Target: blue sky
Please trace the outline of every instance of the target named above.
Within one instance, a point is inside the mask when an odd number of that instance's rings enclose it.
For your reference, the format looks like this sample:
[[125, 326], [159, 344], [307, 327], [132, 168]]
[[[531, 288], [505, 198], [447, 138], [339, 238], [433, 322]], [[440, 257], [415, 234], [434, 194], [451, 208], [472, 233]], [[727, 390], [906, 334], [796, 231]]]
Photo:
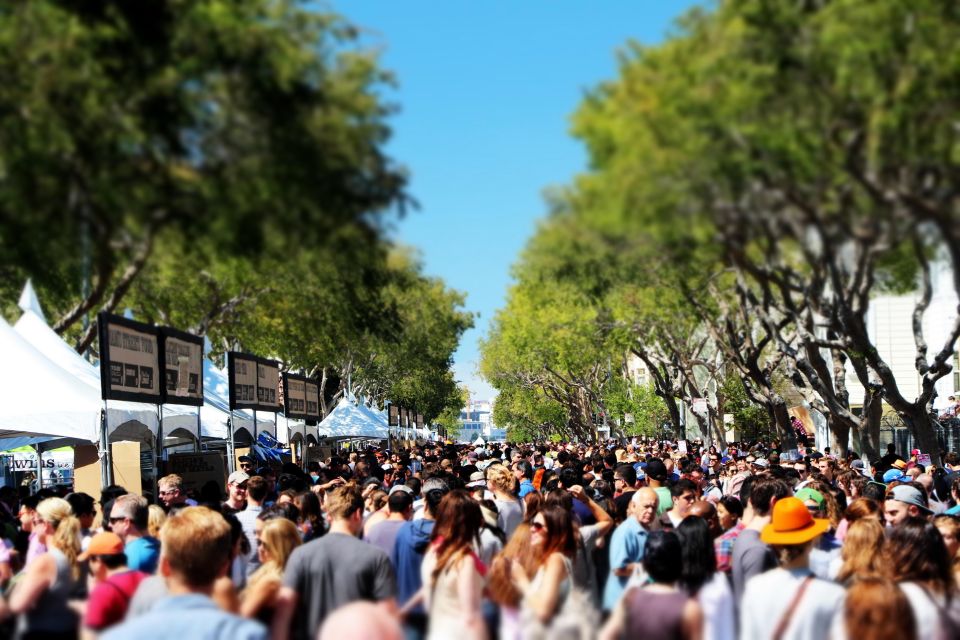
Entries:
[[510, 268], [546, 210], [541, 193], [549, 186], [567, 183], [587, 163], [583, 149], [569, 134], [569, 119], [587, 90], [617, 75], [616, 51], [631, 38], [648, 45], [662, 40], [673, 20], [696, 2], [677, 0], [526, 0], [473, 1], [463, 0], [343, 0], [332, 4], [333, 9], [363, 29], [365, 42], [382, 50], [382, 65], [396, 74], [399, 86], [386, 97], [401, 109], [392, 120], [394, 135], [387, 151], [411, 172], [411, 193], [422, 206], [396, 225], [395, 239], [420, 248], [428, 274], [443, 277], [450, 286], [467, 293], [467, 309], [480, 313], [474, 329], [465, 334], [454, 359], [457, 378], [468, 385], [475, 399], [491, 399], [495, 392], [477, 375], [478, 345], [497, 309], [503, 305], [510, 282]]

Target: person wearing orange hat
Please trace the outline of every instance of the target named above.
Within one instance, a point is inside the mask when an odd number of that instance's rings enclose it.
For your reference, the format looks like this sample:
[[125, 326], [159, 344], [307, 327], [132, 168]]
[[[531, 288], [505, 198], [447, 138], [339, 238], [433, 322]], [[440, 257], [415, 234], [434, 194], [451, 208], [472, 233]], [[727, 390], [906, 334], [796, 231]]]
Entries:
[[148, 576], [144, 572], [128, 569], [125, 553], [125, 544], [117, 534], [110, 532], [103, 532], [93, 536], [87, 549], [78, 559], [89, 563], [89, 569], [95, 585], [90, 593], [83, 622], [84, 627], [93, 632], [99, 633], [122, 621], [126, 614], [129, 603], [141, 581]]
[[761, 540], [772, 548], [778, 556], [779, 567], [751, 578], [747, 584], [741, 607], [741, 640], [766, 639], [773, 637], [790, 638], [796, 640], [812, 640], [827, 637], [836, 617], [842, 610], [845, 593], [843, 588], [834, 583], [814, 577], [809, 567], [811, 551], [817, 538], [829, 529], [830, 523], [827, 519], [815, 518], [802, 500], [796, 497], [789, 497], [778, 500], [774, 505], [771, 522], [764, 527], [761, 533]]

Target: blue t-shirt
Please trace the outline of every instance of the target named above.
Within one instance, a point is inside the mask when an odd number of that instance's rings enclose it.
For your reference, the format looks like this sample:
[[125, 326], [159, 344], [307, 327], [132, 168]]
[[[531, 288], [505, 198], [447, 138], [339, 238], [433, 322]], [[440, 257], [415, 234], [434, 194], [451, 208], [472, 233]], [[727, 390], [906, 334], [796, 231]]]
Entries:
[[533, 483], [530, 479], [525, 478], [520, 481], [518, 494], [521, 499], [525, 497], [528, 494], [536, 490]]
[[[397, 584], [397, 596], [398, 602], [405, 603], [419, 591], [422, 585], [420, 569], [429, 544], [430, 536], [435, 523], [433, 520], [419, 519], [406, 522], [401, 526], [397, 534], [391, 559], [396, 574]], [[410, 612], [415, 613], [424, 613], [423, 605], [419, 605]]]
[[111, 628], [100, 637], [106, 640], [160, 640], [172, 638], [202, 638], [210, 640], [268, 640], [268, 631], [261, 623], [224, 612], [208, 596], [192, 593], [167, 597], [160, 601], [148, 612]]
[[613, 571], [624, 568], [629, 564], [642, 562], [647, 532], [640, 524], [636, 517], [629, 517], [616, 528], [610, 540], [609, 550], [610, 568], [611, 572], [606, 583], [603, 596], [603, 610], [608, 611], [613, 609], [622, 595], [630, 576], [616, 576]]
[[154, 574], [157, 568], [160, 552], [160, 542], [155, 538], [149, 536], [145, 536], [133, 540], [125, 545], [124, 552], [127, 559], [127, 567], [132, 570], [135, 570], [150, 574]]

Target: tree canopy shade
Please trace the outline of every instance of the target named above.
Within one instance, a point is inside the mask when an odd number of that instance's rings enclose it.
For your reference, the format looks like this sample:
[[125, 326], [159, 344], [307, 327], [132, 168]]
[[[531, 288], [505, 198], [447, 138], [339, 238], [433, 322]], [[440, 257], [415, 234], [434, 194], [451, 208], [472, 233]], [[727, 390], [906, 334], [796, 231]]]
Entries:
[[[574, 134], [586, 144], [591, 168], [553, 197], [550, 217], [532, 247], [559, 225], [567, 228], [568, 245], [557, 244], [539, 288], [561, 290], [578, 279], [595, 322], [596, 338], [623, 331], [627, 348], [645, 357], [660, 394], [687, 402], [704, 397], [718, 416], [726, 377], [735, 371], [750, 401], [766, 409], [785, 447], [793, 442], [783, 385], [825, 413], [837, 446], [844, 447], [853, 428], [867, 454], [877, 456], [882, 401], [905, 420], [925, 452], [939, 453], [930, 414], [937, 381], [950, 371], [960, 320], [935, 344], [927, 345], [923, 317], [930, 303], [930, 260], [950, 261], [960, 286], [957, 222], [960, 148], [956, 123], [960, 92], [960, 6], [943, 0], [858, 2], [854, 0], [778, 3], [761, 0], [727, 0], [687, 14], [664, 44], [649, 48], [630, 43], [622, 53], [619, 77], [591, 91], [574, 117]], [[920, 292], [912, 318], [920, 394], [908, 398], [866, 327], [871, 296], [890, 290]], [[863, 408], [852, 407], [846, 381], [849, 370], [866, 392]], [[601, 366], [608, 356], [602, 349], [592, 356]], [[525, 255], [517, 269], [526, 270], [532, 261]]]
[[372, 53], [357, 47], [355, 30], [345, 19], [293, 0], [169, 0], [64, 2], [41, 0], [0, 7], [0, 245], [0, 299], [12, 302], [26, 277], [32, 277], [57, 331], [74, 340], [81, 351], [92, 343], [96, 328], [82, 326], [81, 319], [100, 310], [131, 309], [137, 318], [174, 325], [211, 338], [215, 354], [237, 347], [282, 359], [287, 366], [345, 384], [348, 379], [377, 399], [392, 398], [417, 407], [429, 419], [441, 414], [456, 394], [449, 363], [461, 334], [473, 321], [462, 309], [464, 296], [423, 275], [418, 261], [400, 256], [384, 238], [384, 228], [409, 205], [406, 172], [383, 152], [392, 107], [381, 99], [382, 89], [393, 81]]

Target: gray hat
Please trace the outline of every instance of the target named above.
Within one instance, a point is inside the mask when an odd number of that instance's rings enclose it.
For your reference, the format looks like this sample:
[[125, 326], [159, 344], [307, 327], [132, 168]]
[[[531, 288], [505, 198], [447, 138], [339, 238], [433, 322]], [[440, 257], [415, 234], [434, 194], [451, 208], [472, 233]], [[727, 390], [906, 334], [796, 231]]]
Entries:
[[250, 477], [245, 471], [238, 470], [231, 473], [228, 478], [228, 484], [232, 484], [239, 485], [243, 483], [248, 481]]
[[405, 492], [413, 496], [414, 494], [413, 489], [407, 485], [399, 484], [401, 485], [396, 485], [391, 488], [388, 495], [392, 495], [397, 492]]
[[764, 458], [758, 456], [751, 464], [758, 467], [765, 468], [763, 469], [769, 468], [770, 464], [768, 460]]
[[907, 485], [898, 485], [891, 490], [887, 499], [895, 500], [906, 504], [915, 506], [928, 513], [933, 513], [926, 504], [920, 491], [914, 487]]

